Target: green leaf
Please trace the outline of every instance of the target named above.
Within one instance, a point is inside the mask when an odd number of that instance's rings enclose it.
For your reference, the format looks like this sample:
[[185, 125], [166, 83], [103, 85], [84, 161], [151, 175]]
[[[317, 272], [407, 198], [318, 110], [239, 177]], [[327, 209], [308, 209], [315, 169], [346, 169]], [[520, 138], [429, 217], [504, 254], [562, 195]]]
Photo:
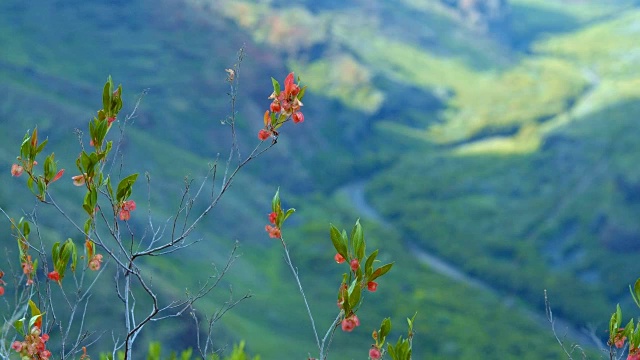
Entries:
[[102, 157], [106, 156], [106, 154], [108, 154], [112, 148], [112, 141], [108, 141], [106, 144], [106, 146]]
[[390, 318], [385, 318], [382, 322], [379, 335], [381, 341], [390, 333], [391, 327], [391, 322]]
[[353, 242], [355, 254], [358, 259], [364, 259], [365, 249], [364, 237], [361, 225], [358, 218], [352, 230], [351, 237], [351, 241]]
[[297, 96], [298, 100], [302, 101], [303, 98], [306, 92], [307, 87], [305, 84], [300, 90], [300, 91]]
[[628, 336], [632, 348], [637, 348], [640, 343], [640, 321], [636, 326], [632, 334], [629, 335], [631, 336]]
[[394, 263], [388, 263], [377, 269], [372, 273], [368, 280], [368, 281], [372, 281], [381, 276], [385, 274], [390, 270]]
[[118, 114], [118, 113], [122, 108], [123, 105], [122, 100], [122, 86], [120, 83], [117, 90], [118, 94], [117, 98], [113, 98], [113, 105], [111, 109], [113, 113], [114, 116]]
[[138, 176], [138, 173], [135, 173], [128, 176], [121, 180], [117, 188], [116, 195], [116, 201], [119, 203], [125, 200], [129, 197], [131, 193], [131, 189], [136, 180]]
[[[92, 222], [92, 218], [90, 216], [85, 222], [84, 227], [84, 231], [86, 235], [88, 235], [90, 231]], [[85, 210], [87, 210], [86, 207]], [[83, 206], [84, 208], [84, 205]]]
[[408, 326], [408, 331], [409, 337], [412, 337], [413, 335], [413, 325], [416, 315], [417, 317], [417, 311], [412, 318], [407, 318]]
[[48, 182], [55, 176], [57, 171], [57, 167], [54, 160], [54, 155], [53, 153], [48, 156], [45, 159], [44, 166], [43, 164], [44, 170], [44, 175], [46, 182]]
[[42, 317], [42, 314], [37, 314], [39, 315], [32, 316], [29, 321], [28, 328], [31, 329], [38, 320], [39, 319]]
[[106, 186], [108, 193], [111, 198], [113, 198], [113, 189], [111, 183], [109, 175], [106, 179]]
[[38, 134], [37, 127], [35, 127], [33, 131], [30, 139], [29, 152], [29, 159], [34, 159], [36, 154], [38, 139]]
[[344, 241], [342, 236], [340, 232], [336, 227], [331, 224], [330, 225], [330, 236], [335, 249], [344, 259], [348, 259], [348, 256], [347, 245]]
[[279, 82], [275, 79], [276, 78], [271, 77], [272, 82], [274, 90], [274, 91], [277, 97], [279, 95], [281, 90]]
[[272, 211], [278, 214], [278, 213], [281, 208], [281, 203], [279, 195], [279, 188], [278, 188], [272, 199]]
[[394, 347], [389, 343], [387, 347], [387, 351], [389, 355], [390, 355], [392, 360], [398, 360], [398, 359], [394, 350]]
[[640, 306], [640, 278], [636, 280], [636, 281], [633, 288], [630, 287], [631, 294], [634, 301], [639, 308]]
[[[35, 303], [30, 299], [28, 304], [30, 308], [32, 317], [36, 316], [41, 314], [41, 312]], [[28, 327], [31, 328], [31, 326]]]
[[37, 181], [38, 193], [38, 198], [40, 201], [44, 201], [45, 197], [45, 194], [47, 186], [46, 182], [44, 177], [38, 177]]
[[80, 155], [80, 157], [79, 162], [77, 162], [79, 169], [81, 173], [89, 173], [90, 166], [91, 168], [92, 166], [91, 159], [88, 154], [84, 151], [82, 151]]
[[31, 177], [30, 176], [27, 180], [27, 185], [30, 190], [30, 191], [34, 192], [33, 185], [33, 178]]
[[628, 338], [630, 338], [634, 330], [634, 321], [635, 320], [631, 319], [624, 328], [623, 335], [624, 336], [625, 336]]
[[360, 286], [360, 282], [356, 280], [354, 280], [348, 291], [349, 297], [349, 302], [351, 306], [352, 307], [353, 307], [357, 306], [360, 300], [361, 296], [361, 291], [362, 287]]
[[619, 328], [622, 322], [622, 314], [621, 309], [619, 305], [620, 304], [617, 304], [616, 315], [617, 318], [616, 327]]
[[295, 212], [295, 209], [293, 208], [291, 208], [287, 210], [281, 222], [282, 223], [291, 215]]
[[28, 221], [23, 221], [21, 218], [22, 228], [22, 235], [26, 238], [29, 236], [30, 232], [30, 226]]
[[[71, 270], [74, 272], [77, 264], [77, 249], [72, 239], [68, 238], [62, 247], [62, 259], [64, 262], [64, 268], [68, 263], [71, 259]], [[62, 278], [62, 273], [61, 276]]]
[[104, 86], [103, 91], [102, 102], [103, 100], [103, 108], [104, 110], [108, 110], [110, 106], [111, 94], [112, 80], [110, 74]]
[[59, 252], [60, 244], [59, 242], [55, 242], [52, 248], [52, 260], [54, 264], [58, 262], [59, 258]]
[[373, 271], [373, 264], [377, 256], [379, 250], [377, 248], [373, 253], [369, 255], [365, 264], [365, 275], [368, 279], [370, 277]]
[[24, 337], [25, 336], [24, 325], [25, 318], [24, 317], [20, 319], [15, 321], [13, 324], [14, 327], [19, 334]]
[[181, 356], [181, 360], [189, 360], [192, 358], [192, 354], [193, 352], [192, 348], [188, 348], [187, 350], [182, 351]]
[[160, 360], [161, 348], [161, 344], [158, 342], [150, 342], [149, 344], [147, 360]]
[[35, 152], [36, 154], [36, 155], [40, 153], [44, 148], [48, 141], [48, 139], [45, 139], [37, 148]]
[[31, 145], [29, 132], [28, 130], [25, 136], [21, 145], [20, 152], [22, 160], [26, 160], [30, 159], [31, 147]]
[[349, 297], [348, 292], [345, 297], [343, 299], [343, 309], [345, 313], [346, 314], [347, 314], [351, 313], [352, 307], [351, 303], [349, 301]]

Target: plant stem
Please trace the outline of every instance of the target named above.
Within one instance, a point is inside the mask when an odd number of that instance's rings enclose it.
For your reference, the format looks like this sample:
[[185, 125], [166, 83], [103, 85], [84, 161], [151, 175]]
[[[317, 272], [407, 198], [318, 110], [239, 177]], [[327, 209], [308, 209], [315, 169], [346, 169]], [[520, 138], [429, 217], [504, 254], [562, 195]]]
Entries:
[[319, 351], [322, 353], [323, 351], [316, 328], [314, 320], [307, 300], [305, 295], [297, 272], [292, 263], [287, 246], [282, 237], [280, 239], [282, 243], [284, 250], [286, 258], [286, 262], [289, 266], [292, 272], [297, 283], [308, 313]]

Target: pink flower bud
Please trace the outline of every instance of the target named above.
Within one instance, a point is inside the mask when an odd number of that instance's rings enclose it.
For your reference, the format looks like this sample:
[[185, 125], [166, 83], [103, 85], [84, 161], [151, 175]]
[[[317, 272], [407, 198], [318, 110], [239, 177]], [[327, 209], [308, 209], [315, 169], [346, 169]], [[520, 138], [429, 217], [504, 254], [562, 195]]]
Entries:
[[271, 135], [270, 132], [264, 129], [261, 129], [258, 134], [258, 138], [262, 141], [263, 141], [267, 140], [270, 136]]
[[341, 324], [342, 330], [346, 332], [350, 332], [356, 327], [360, 325], [359, 319], [358, 319], [356, 315], [352, 313], [352, 315], [344, 319]]
[[19, 177], [23, 172], [23, 167], [17, 164], [13, 164], [11, 168], [11, 172], [12, 176], [17, 177]]
[[72, 177], [73, 185], [77, 186], [81, 186], [85, 184], [85, 175], [80, 174], [82, 175], [77, 175]]
[[47, 276], [50, 280], [54, 281], [59, 282], [61, 278], [60, 279], [60, 274], [56, 271], [55, 270], [47, 274]]
[[13, 350], [15, 350], [17, 352], [21, 352], [21, 351], [23, 347], [23, 343], [19, 341], [14, 341], [11, 346]]
[[304, 121], [304, 116], [302, 112], [296, 112], [292, 115], [292, 119], [294, 123], [300, 123]]
[[369, 351], [369, 355], [370, 359], [375, 360], [377, 360], [381, 358], [381, 353], [379, 349], [373, 345], [371, 349]]
[[355, 271], [354, 272], [358, 270], [360, 265], [358, 259], [352, 259], [350, 263], [350, 268], [351, 266], [352, 271]]

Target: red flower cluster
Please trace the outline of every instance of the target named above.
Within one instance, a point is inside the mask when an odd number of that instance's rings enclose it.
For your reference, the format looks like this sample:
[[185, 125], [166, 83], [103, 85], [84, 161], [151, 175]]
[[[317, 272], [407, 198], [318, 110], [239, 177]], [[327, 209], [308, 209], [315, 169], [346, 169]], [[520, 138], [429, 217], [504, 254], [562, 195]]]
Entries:
[[33, 276], [34, 268], [32, 260], [30, 255], [27, 255], [21, 265], [23, 270], [23, 273], [27, 276], [27, 280], [26, 284], [27, 286], [33, 284]]
[[613, 341], [616, 348], [622, 348], [624, 345], [626, 340], [626, 336], [622, 335], [624, 334], [624, 328], [619, 328], [615, 336], [614, 337]]
[[[266, 232], [269, 234], [270, 238], [275, 238], [279, 239], [282, 237], [281, 232], [281, 231], [277, 226], [267, 225], [265, 227]], [[276, 225], [277, 215], [275, 212], [273, 212], [269, 214], [269, 220], [271, 224]]]
[[14, 341], [11, 346], [13, 350], [14, 350], [20, 354], [22, 358], [48, 360], [52, 355], [50, 351], [46, 349], [46, 343], [49, 339], [48, 334], [41, 334], [41, 329], [37, 326], [33, 326], [31, 330], [30, 334], [26, 335], [24, 341]]
[[95, 254], [89, 261], [88, 266], [91, 270], [95, 271], [99, 270], [102, 262], [103, 256], [100, 254]]
[[381, 358], [381, 351], [374, 345], [372, 345], [372, 347], [369, 351], [369, 358], [373, 360], [377, 360]]
[[60, 279], [60, 274], [56, 271], [55, 270], [53, 271], [48, 273], [47, 276], [50, 280], [58, 282], [60, 282], [61, 278]]
[[136, 203], [132, 200], [127, 200], [122, 203], [119, 215], [120, 220], [127, 221], [130, 219], [130, 212], [135, 210], [136, 208]]
[[279, 91], [279, 84], [269, 98], [273, 100], [268, 110], [264, 113], [264, 128], [258, 132], [258, 137], [262, 142], [272, 136], [276, 137], [279, 133], [275, 130], [282, 125], [290, 117], [294, 123], [300, 123], [304, 121], [304, 114], [299, 110], [304, 104], [300, 101], [305, 92], [294, 81], [294, 73], [292, 72], [285, 78], [284, 85], [285, 87], [283, 91]]
[[21, 166], [17, 164], [13, 164], [11, 168], [11, 172], [12, 176], [17, 177], [19, 177], [23, 172], [24, 168]]
[[3, 296], [5, 291], [5, 290], [3, 286], [7, 284], [2, 280], [3, 275], [4, 277], [4, 272], [0, 271], [0, 296]]
[[[613, 345], [617, 348], [624, 348], [627, 338], [624, 334], [624, 328], [619, 328], [613, 338]], [[640, 360], [640, 348], [634, 346], [631, 341], [629, 344], [629, 351], [626, 360]]]
[[[24, 171], [24, 167], [18, 164], [13, 163], [11, 168], [11, 172], [12, 176], [17, 177], [21, 176]], [[45, 181], [47, 184], [52, 183], [60, 179], [64, 173], [65, 169], [60, 169], [52, 179], [48, 181], [46, 179]], [[36, 165], [37, 165], [37, 161], [33, 161], [33, 162], [30, 168], [31, 168]]]
[[350, 267], [353, 272], [356, 272], [360, 266], [358, 259], [355, 258], [350, 261]]
[[360, 322], [357, 316], [353, 313], [348, 317], [347, 317], [342, 321], [341, 326], [343, 331], [350, 332], [356, 327], [360, 325]]

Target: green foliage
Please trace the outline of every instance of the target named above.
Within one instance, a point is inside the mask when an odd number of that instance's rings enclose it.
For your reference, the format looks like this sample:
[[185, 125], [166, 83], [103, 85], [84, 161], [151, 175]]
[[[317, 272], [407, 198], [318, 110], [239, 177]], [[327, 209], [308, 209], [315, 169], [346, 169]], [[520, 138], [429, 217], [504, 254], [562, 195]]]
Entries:
[[228, 355], [224, 357], [220, 357], [219, 355], [215, 355], [209, 360], [260, 360], [260, 356], [255, 356], [253, 357], [247, 354], [244, 349], [245, 347], [245, 343], [246, 342], [242, 341], [238, 344], [234, 345], [232, 352]]
[[[392, 118], [393, 130], [363, 123], [366, 132], [347, 131], [359, 143], [347, 142], [345, 149], [325, 149], [321, 156], [331, 161], [332, 167], [301, 170], [318, 174], [300, 182], [292, 170], [288, 175], [312, 198], [332, 197], [330, 190], [360, 174], [373, 174], [376, 178], [368, 188], [368, 198], [385, 217], [401, 224], [401, 234], [375, 233], [371, 240], [395, 244], [393, 256], [406, 280], [390, 273], [388, 278], [416, 286], [396, 287], [380, 303], [397, 317], [418, 307], [432, 311], [418, 332], [420, 352], [436, 359], [475, 359], [477, 347], [493, 358], [559, 358], [548, 328], [532, 325], [524, 315], [507, 311], [501, 299], [433, 274], [401, 246], [403, 238], [413, 240], [443, 256], [475, 276], [527, 299], [530, 304], [539, 305], [543, 286], [553, 290], [553, 304], [581, 322], [601, 322], [609, 301], [601, 281], [625, 287], [629, 280], [617, 275], [621, 267], [636, 269], [634, 254], [603, 249], [597, 230], [582, 228], [565, 234], [569, 223], [598, 224], [589, 208], [618, 223], [611, 226], [635, 232], [629, 216], [638, 210], [619, 186], [621, 180], [632, 183], [638, 178], [634, 116], [639, 110], [627, 100], [635, 101], [640, 85], [632, 57], [619, 56], [636, 47], [636, 11], [620, 12], [619, 2], [566, 2], [513, 0], [520, 36], [529, 38], [550, 26], [554, 32], [583, 27], [583, 32], [535, 36], [534, 55], [501, 54], [493, 42], [458, 29], [454, 20], [414, 6], [410, 20], [423, 24], [407, 35], [395, 19], [385, 22], [386, 35], [357, 26], [348, 15], [325, 11], [326, 18], [343, 19], [331, 29], [345, 51], [329, 61], [314, 59], [300, 66], [317, 99], [322, 94], [370, 114], [395, 94], [395, 82], [414, 84], [424, 91], [442, 91], [453, 95], [444, 118], [424, 113], [424, 124], [415, 129]], [[141, 129], [129, 129], [129, 160], [155, 170], [154, 185], [169, 195], [173, 189], [168, 184], [199, 164], [206, 164], [219, 149], [211, 114], [223, 111], [227, 98], [203, 98], [217, 81], [215, 73], [242, 41], [226, 28], [224, 38], [198, 30], [197, 37], [166, 31], [166, 21], [152, 22], [142, 30], [133, 31], [105, 8], [93, 9], [86, 4], [58, 12], [54, 4], [20, 8], [8, 3], [0, 5], [0, 42], [5, 44], [0, 73], [5, 82], [1, 116], [11, 123], [0, 136], [1, 143], [9, 143], [35, 122], [62, 141], [55, 151], [64, 168], [68, 144], [75, 144], [75, 137], [63, 133], [66, 122], [83, 117], [77, 109], [85, 105], [84, 84], [95, 81], [96, 68], [108, 68], [106, 60], [119, 59], [118, 75], [134, 85], [162, 89], [162, 95], [145, 98], [144, 109], [163, 109], [136, 120]], [[231, 314], [223, 327], [236, 339], [246, 338], [269, 359], [282, 356], [270, 345], [283, 337], [290, 340], [292, 353], [301, 358], [309, 344], [282, 319], [268, 315], [297, 308], [296, 295], [281, 286], [281, 256], [265, 242], [257, 241], [257, 254], [246, 249], [241, 269], [230, 282], [282, 301], [272, 308], [255, 304], [247, 314]], [[301, 243], [292, 245], [297, 260], [321, 270], [308, 276], [321, 295], [335, 290], [321, 288], [326, 278], [326, 260], [332, 257], [318, 245], [326, 241], [325, 222], [355, 218], [348, 200], [340, 205], [309, 201], [295, 231]], [[255, 239], [260, 223], [250, 219], [264, 216], [251, 209], [280, 160], [278, 156], [265, 167], [233, 185], [247, 190], [227, 203], [219, 213], [225, 227], [201, 227], [203, 238], [218, 240], [230, 237], [229, 229], [240, 228], [240, 239]], [[169, 260], [150, 270], [170, 274], [162, 284], [175, 293], [196, 285], [182, 274], [191, 273], [199, 261], [193, 257], [178, 268]], [[251, 4], [249, 12], [223, 11], [256, 27], [255, 38], [267, 39], [267, 4]], [[344, 129], [355, 129], [367, 117], [354, 111], [340, 121], [323, 121], [322, 128], [339, 143]], [[428, 153], [408, 137], [459, 147], [476, 156], [466, 158], [439, 151]], [[123, 4], [123, 11], [131, 14], [164, 10], [141, 2]], [[95, 50], [88, 39], [99, 30], [118, 41]], [[597, 87], [581, 78], [574, 69], [595, 69], [601, 80]], [[156, 199], [160, 219], [170, 216], [171, 195]], [[363, 357], [337, 338], [336, 345], [348, 359]], [[224, 251], [219, 241], [208, 241], [207, 253], [216, 256]], [[485, 72], [481, 64], [496, 61], [514, 65]], [[60, 188], [59, 203], [72, 202], [78, 195]], [[511, 100], [510, 85], [527, 84], [522, 95]], [[16, 189], [8, 181], [2, 189], [2, 199], [12, 199]], [[376, 148], [381, 156], [368, 158], [358, 152], [365, 147]], [[495, 134], [510, 139], [509, 144], [485, 142]], [[609, 159], [610, 176], [604, 176], [599, 156]], [[195, 76], [183, 69], [207, 69], [204, 85], [201, 74]], [[58, 31], [34, 33], [45, 21]], [[557, 123], [550, 108], [570, 113]], [[44, 188], [44, 181], [28, 180], [37, 194]], [[328, 314], [335, 310], [334, 304], [314, 304]], [[25, 31], [15, 32], [13, 18], [23, 21]], [[414, 39], [435, 44], [434, 48], [418, 48]], [[269, 73], [269, 65], [258, 64], [251, 71]], [[393, 79], [390, 86], [378, 87], [377, 78]], [[42, 227], [62, 231], [43, 216]], [[486, 156], [500, 145], [507, 149], [498, 156]], [[97, 14], [100, 19], [88, 23], [81, 21], [88, 14]], [[538, 13], [521, 11], [525, 5], [546, 10]], [[581, 200], [570, 195], [574, 189], [590, 196]], [[581, 281], [588, 273], [598, 274], [595, 282]], [[143, 159], [135, 151], [147, 148], [152, 154]], [[214, 308], [221, 300], [208, 300], [202, 307]], [[584, 250], [584, 256], [572, 261], [573, 250]], [[326, 36], [325, 27], [318, 26], [314, 36]], [[407, 37], [388, 42], [394, 31]], [[292, 322], [305, 316], [290, 310]], [[613, 150], [611, 154], [597, 153], [598, 146]], [[406, 12], [407, 1], [392, 6]], [[556, 213], [552, 202], [567, 204]], [[460, 111], [473, 113], [468, 124]], [[467, 141], [487, 147], [465, 148]], [[0, 154], [8, 164], [15, 154]], [[284, 331], [276, 337], [271, 330], [276, 326]], [[59, 232], [50, 238], [63, 239], [68, 235]], [[42, 11], [57, 15], [42, 20]], [[610, 16], [610, 22], [599, 22], [600, 16]], [[408, 114], [399, 111], [395, 116], [403, 120]], [[211, 58], [212, 43], [219, 57]], [[317, 118], [335, 120], [331, 113]], [[251, 117], [241, 126], [252, 127]], [[321, 18], [304, 25], [317, 26]]]
[[[162, 357], [162, 344], [159, 342], [151, 342], [148, 347], [146, 359], [149, 360], [197, 360], [202, 358], [194, 356], [194, 352], [191, 348], [184, 350], [179, 353], [173, 352], [166, 356]], [[239, 343], [234, 345], [231, 353], [222, 357], [215, 353], [206, 358], [208, 360], [260, 360], [260, 356], [250, 356], [245, 350], [245, 341], [240, 341]], [[100, 356], [100, 360], [112, 360], [113, 356], [110, 354], [102, 353]], [[118, 359], [124, 359], [124, 352], [120, 350], [117, 354]]]
[[75, 271], [77, 263], [77, 252], [76, 247], [73, 241], [69, 237], [61, 246], [59, 242], [55, 243], [52, 248], [52, 258], [54, 269], [59, 275], [60, 281], [64, 278], [67, 266], [69, 265], [69, 261], [71, 260], [71, 270]]

